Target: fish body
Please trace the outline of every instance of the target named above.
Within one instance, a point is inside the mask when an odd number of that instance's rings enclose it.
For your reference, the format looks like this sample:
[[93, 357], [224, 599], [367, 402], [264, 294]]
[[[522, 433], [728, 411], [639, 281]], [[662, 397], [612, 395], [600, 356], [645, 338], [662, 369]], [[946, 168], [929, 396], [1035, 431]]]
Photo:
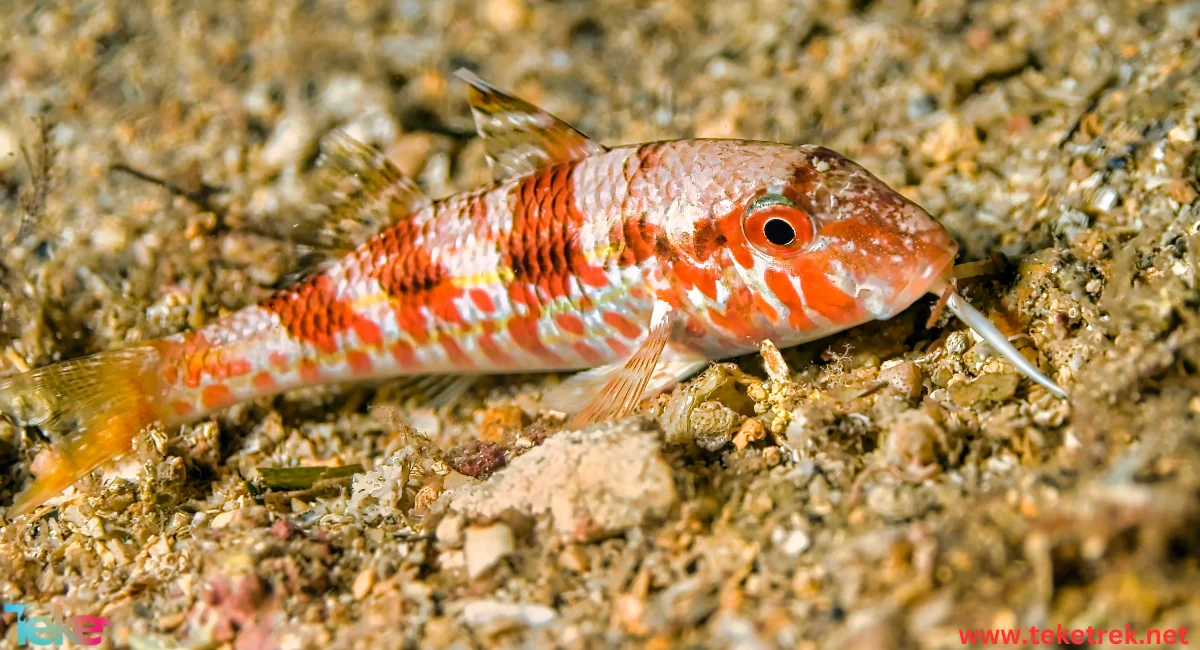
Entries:
[[[350, 380], [416, 374], [476, 374], [585, 369], [623, 361], [642, 343], [656, 302], [665, 302], [682, 315], [668, 345], [678, 353], [708, 360], [751, 352], [766, 338], [785, 346], [823, 337], [874, 318], [886, 318], [907, 306], [945, 273], [956, 249], [945, 231], [856, 165], [826, 149], [743, 141], [691, 140], [618, 148], [580, 160], [558, 163], [486, 188], [427, 204], [372, 238], [335, 265], [276, 295], [195, 332], [168, 337], [154, 344], [161, 356], [161, 391], [171, 419], [190, 419], [237, 402], [301, 386]], [[783, 182], [805, 200], [816, 231], [806, 252], [783, 269], [753, 247], [742, 231], [744, 207], [765, 189]], [[911, 220], [912, 237], [897, 239], [881, 226], [896, 220]]]
[[360, 197], [341, 212], [379, 212], [387, 225], [335, 263], [263, 301], [197, 330], [0, 380], [0, 404], [15, 404], [39, 425], [70, 417], [80, 429], [53, 452], [48, 467], [13, 510], [25, 513], [103, 462], [129, 449], [137, 432], [154, 421], [169, 426], [194, 421], [231, 404], [303, 386], [406, 375], [461, 375], [593, 369], [575, 376], [565, 407], [590, 421], [628, 413], [643, 396], [663, 389], [713, 360], [751, 352], [766, 338], [782, 346], [813, 340], [873, 319], [889, 318], [926, 293], [948, 287], [957, 245], [937, 221], [855, 163], [823, 147], [736, 140], [678, 140], [606, 149], [540, 110], [465, 74], [472, 87], [473, 110], [499, 179], [486, 188], [432, 201], [377, 153], [340, 134], [328, 143], [330, 166], [360, 183]]

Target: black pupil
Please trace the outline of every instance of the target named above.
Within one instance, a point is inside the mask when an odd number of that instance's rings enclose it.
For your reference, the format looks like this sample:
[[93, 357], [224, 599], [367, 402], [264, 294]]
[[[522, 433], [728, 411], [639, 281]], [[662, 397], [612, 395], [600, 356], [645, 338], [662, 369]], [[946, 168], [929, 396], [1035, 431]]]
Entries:
[[775, 218], [767, 221], [764, 226], [764, 233], [768, 241], [777, 246], [786, 246], [790, 244], [795, 240], [796, 231], [786, 220]]

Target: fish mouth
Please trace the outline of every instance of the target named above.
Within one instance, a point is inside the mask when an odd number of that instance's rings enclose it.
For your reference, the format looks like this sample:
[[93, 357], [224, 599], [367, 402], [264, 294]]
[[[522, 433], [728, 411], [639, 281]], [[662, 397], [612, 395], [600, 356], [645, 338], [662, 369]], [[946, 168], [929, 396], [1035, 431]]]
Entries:
[[953, 275], [953, 268], [958, 248], [955, 246], [943, 251], [933, 259], [917, 265], [914, 273], [910, 274], [909, 279], [892, 300], [885, 314], [875, 314], [878, 319], [887, 319], [903, 311], [927, 293], [940, 293], [949, 283]]

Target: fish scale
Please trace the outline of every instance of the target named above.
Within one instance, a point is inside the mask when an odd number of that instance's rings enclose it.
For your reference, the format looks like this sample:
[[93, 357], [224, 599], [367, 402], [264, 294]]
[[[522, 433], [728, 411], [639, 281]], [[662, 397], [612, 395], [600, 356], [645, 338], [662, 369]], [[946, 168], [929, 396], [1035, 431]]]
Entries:
[[[636, 346], [654, 303], [645, 278], [657, 270], [646, 259], [624, 257], [624, 228], [617, 228], [585, 250], [582, 230], [600, 231], [612, 222], [609, 212], [591, 213], [598, 202], [576, 198], [603, 185], [617, 210], [630, 210], [629, 188], [639, 182], [636, 175], [595, 184], [596, 175], [624, 168], [626, 159], [639, 156], [636, 147], [602, 154], [596, 159], [559, 164], [469, 195], [431, 204], [381, 232], [337, 264], [231, 318], [163, 341], [163, 391], [172, 413], [194, 418], [246, 399], [310, 384], [409, 374], [581, 369], [618, 361]], [[584, 183], [577, 184], [574, 169], [585, 166]], [[479, 265], [479, 259], [499, 261], [498, 265]], [[224, 341], [216, 352], [212, 341]]]
[[[201, 329], [0, 380], [0, 403], [48, 405], [34, 423], [49, 426], [68, 418], [80, 428], [51, 453], [49, 467], [13, 506], [16, 514], [29, 511], [105, 461], [128, 450], [137, 431], [155, 422], [168, 426], [194, 421], [229, 405], [298, 387], [369, 378], [591, 369], [574, 376], [545, 398], [548, 406], [575, 414], [576, 425], [631, 413], [642, 397], [665, 389], [710, 361], [754, 351], [767, 338], [782, 346], [813, 340], [872, 319], [890, 317], [926, 293], [948, 291], [956, 244], [939, 223], [859, 166], [826, 148], [736, 140], [676, 140], [607, 149], [552, 116], [465, 73], [472, 88], [472, 108], [498, 180], [487, 188], [432, 201], [377, 152], [337, 132], [325, 142], [324, 186], [356, 188], [330, 210], [334, 220], [363, 219], [383, 226], [343, 258], [299, 283]], [[946, 303], [1033, 379], [1057, 390], [955, 293]]]

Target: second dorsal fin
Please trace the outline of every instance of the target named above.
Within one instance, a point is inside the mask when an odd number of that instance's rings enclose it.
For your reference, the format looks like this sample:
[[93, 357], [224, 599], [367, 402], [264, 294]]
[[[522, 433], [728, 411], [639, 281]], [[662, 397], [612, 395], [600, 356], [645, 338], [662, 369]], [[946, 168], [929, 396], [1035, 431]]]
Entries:
[[320, 237], [334, 250], [353, 249], [386, 227], [407, 217], [430, 200], [415, 183], [392, 163], [383, 153], [355, 139], [343, 131], [335, 129], [322, 138], [321, 149], [314, 185], [328, 214], [322, 220]]
[[470, 85], [470, 103], [478, 133], [485, 140], [485, 149], [496, 180], [529, 173], [550, 164], [575, 160], [606, 151], [604, 146], [590, 139], [571, 126], [542, 109], [504, 92], [465, 69], [458, 69], [456, 76]]

